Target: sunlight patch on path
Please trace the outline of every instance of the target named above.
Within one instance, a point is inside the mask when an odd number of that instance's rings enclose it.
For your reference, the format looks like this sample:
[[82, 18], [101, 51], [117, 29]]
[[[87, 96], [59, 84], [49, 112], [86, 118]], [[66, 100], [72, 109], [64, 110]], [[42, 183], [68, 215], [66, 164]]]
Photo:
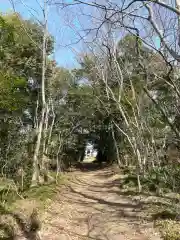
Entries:
[[50, 240], [67, 240], [71, 239], [76, 240], [88, 240], [92, 239], [97, 240], [159, 240], [161, 239], [153, 227], [153, 223], [144, 215], [139, 205], [129, 197], [122, 195], [118, 185], [115, 183], [116, 179], [118, 183], [118, 175], [113, 175], [112, 171], [108, 169], [104, 169], [102, 170], [96, 170], [84, 172], [77, 172], [76, 175], [75, 180], [71, 181], [69, 187], [59, 193], [54, 201], [49, 205], [42, 218], [43, 222], [43, 239]]

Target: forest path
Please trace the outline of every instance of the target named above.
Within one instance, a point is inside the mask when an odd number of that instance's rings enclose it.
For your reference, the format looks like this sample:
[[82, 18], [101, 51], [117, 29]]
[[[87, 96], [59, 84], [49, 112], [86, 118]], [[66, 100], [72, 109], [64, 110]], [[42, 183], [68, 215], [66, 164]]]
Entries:
[[84, 170], [84, 172], [75, 172], [74, 180], [71, 180], [69, 186], [60, 192], [55, 199], [46, 209], [42, 218], [43, 223], [42, 234], [42, 239], [51, 240], [71, 240], [69, 239], [77, 240], [81, 239], [112, 240], [157, 240], [161, 239], [153, 228], [153, 224], [142, 211], [140, 205], [130, 197], [124, 196], [118, 187], [119, 183], [115, 174], [109, 169], [105, 168], [100, 170], [92, 171]]

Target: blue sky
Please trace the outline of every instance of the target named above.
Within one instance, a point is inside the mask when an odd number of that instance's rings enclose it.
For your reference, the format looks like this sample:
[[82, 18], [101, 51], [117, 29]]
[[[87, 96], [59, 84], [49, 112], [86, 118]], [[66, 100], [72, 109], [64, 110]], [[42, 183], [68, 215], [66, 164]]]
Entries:
[[[49, 19], [48, 25], [49, 31], [55, 38], [56, 43], [55, 46], [55, 53], [54, 57], [59, 65], [64, 67], [73, 68], [77, 66], [77, 52], [80, 53], [80, 44], [70, 44], [76, 41], [78, 37], [76, 31], [73, 30], [73, 27], [77, 30], [79, 26], [78, 20], [74, 16], [74, 18], [69, 19], [69, 16], [65, 12], [59, 13], [56, 8], [49, 8]], [[41, 8], [38, 3], [42, 1], [39, 0], [14, 0], [15, 6], [15, 10], [20, 13], [22, 17], [26, 19], [33, 18], [42, 19], [42, 12]], [[8, 12], [13, 11], [13, 7], [9, 0], [0, 0], [0, 12]], [[67, 26], [68, 20], [72, 26]]]
[[[78, 54], [83, 53], [83, 48], [82, 43], [74, 44], [79, 38], [78, 34], [82, 34], [82, 29], [87, 27], [93, 23], [91, 18], [87, 17], [82, 17], [81, 12], [78, 8], [70, 7], [60, 11], [57, 7], [54, 6], [49, 8], [48, 28], [50, 33], [54, 36], [55, 40], [55, 52], [54, 56], [58, 64], [61, 66], [69, 68], [73, 68], [78, 66], [77, 59]], [[15, 10], [18, 12], [26, 19], [32, 18], [40, 20], [42, 19], [42, 10], [39, 4], [43, 0], [13, 0], [15, 6]], [[12, 0], [0, 0], [0, 12], [6, 12], [13, 11], [13, 8], [10, 2]], [[154, 35], [152, 44], [159, 49], [160, 46], [160, 42], [158, 37]], [[91, 16], [91, 11], [95, 11], [91, 8], [83, 9], [83, 11]], [[118, 36], [122, 35], [122, 31], [117, 30]], [[139, 28], [141, 28], [142, 24], [137, 22]], [[66, 0], [70, 2], [74, 0]]]

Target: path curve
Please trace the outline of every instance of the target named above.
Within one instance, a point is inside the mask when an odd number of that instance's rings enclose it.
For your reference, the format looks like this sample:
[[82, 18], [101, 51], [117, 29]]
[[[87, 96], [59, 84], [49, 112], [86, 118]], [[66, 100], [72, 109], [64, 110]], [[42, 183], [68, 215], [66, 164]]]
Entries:
[[161, 239], [153, 227], [153, 223], [149, 219], [145, 217], [140, 205], [129, 197], [122, 195], [118, 186], [119, 184], [115, 176], [110, 169], [103, 169], [103, 170], [76, 172], [74, 180], [71, 180], [69, 187], [64, 189], [48, 207], [43, 215], [43, 220], [42, 239], [51, 240], [85, 240], [89, 239], [104, 240], [159, 240]]

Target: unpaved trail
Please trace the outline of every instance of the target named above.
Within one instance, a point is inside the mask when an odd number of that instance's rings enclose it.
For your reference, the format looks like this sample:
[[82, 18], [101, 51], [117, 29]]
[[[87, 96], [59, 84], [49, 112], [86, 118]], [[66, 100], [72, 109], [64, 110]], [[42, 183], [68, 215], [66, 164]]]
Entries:
[[103, 169], [103, 170], [79, 172], [76, 172], [75, 179], [70, 182], [69, 186], [60, 192], [52, 203], [50, 203], [43, 215], [42, 219], [43, 223], [42, 234], [42, 239], [51, 240], [78, 240], [82, 239], [113, 240], [159, 240], [160, 238], [153, 228], [153, 223], [144, 216], [139, 204], [128, 197], [122, 195], [115, 179], [115, 177], [109, 169]]

